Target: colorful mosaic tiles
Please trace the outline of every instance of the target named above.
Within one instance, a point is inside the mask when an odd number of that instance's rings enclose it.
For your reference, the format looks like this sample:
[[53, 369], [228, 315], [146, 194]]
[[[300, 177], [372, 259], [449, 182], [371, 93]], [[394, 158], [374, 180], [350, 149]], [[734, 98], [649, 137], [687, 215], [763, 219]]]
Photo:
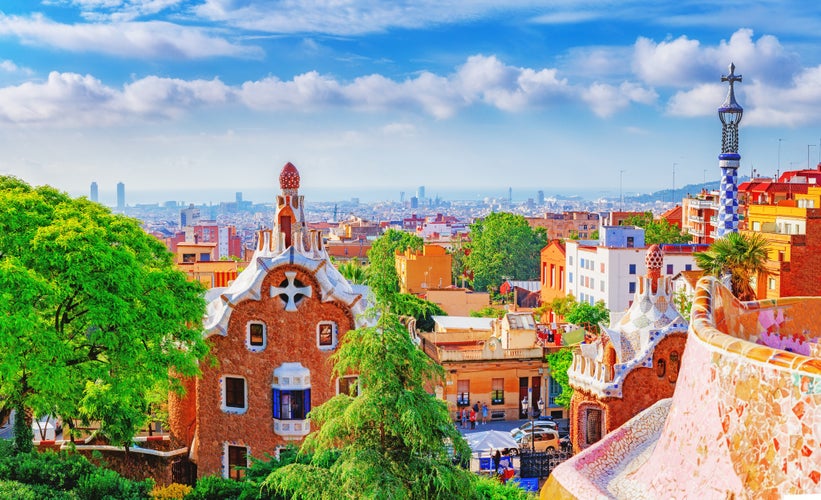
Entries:
[[[688, 338], [674, 397], [656, 404], [589, 448], [556, 469], [542, 491], [541, 498], [779, 498], [787, 494], [821, 493], [821, 361], [816, 354], [817, 339], [821, 336], [821, 298], [793, 298], [741, 303], [713, 278], [704, 278], [698, 282]], [[795, 348], [793, 353], [776, 347]]]

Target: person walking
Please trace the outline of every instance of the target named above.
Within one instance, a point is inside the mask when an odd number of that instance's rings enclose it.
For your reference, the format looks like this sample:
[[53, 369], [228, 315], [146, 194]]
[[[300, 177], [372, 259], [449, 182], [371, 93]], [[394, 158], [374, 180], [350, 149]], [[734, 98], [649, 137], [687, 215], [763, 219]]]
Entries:
[[468, 415], [468, 410], [466, 407], [462, 409], [461, 416], [461, 427], [466, 429], [467, 425]]
[[470, 422], [470, 427], [471, 429], [475, 429], [477, 414], [472, 408], [471, 408], [469, 416]]
[[481, 422], [484, 426], [487, 422], [488, 412], [488, 408], [486, 403], [482, 403], [482, 418]]

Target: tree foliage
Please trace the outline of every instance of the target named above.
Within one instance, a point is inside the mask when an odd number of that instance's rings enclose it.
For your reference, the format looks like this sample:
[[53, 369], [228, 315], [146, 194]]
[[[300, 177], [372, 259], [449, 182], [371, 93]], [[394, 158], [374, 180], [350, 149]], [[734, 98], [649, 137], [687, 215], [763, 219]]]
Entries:
[[369, 279], [368, 284], [376, 296], [377, 300], [383, 303], [390, 301], [391, 297], [400, 291], [399, 280], [396, 268], [396, 251], [403, 252], [408, 249], [421, 250], [423, 246], [423, 240], [419, 237], [406, 232], [394, 229], [388, 229], [385, 233], [374, 241], [368, 253], [369, 265]]
[[357, 259], [352, 259], [348, 261], [338, 265], [337, 268], [342, 275], [352, 284], [357, 284], [364, 285], [368, 284], [369, 268], [361, 265]]
[[74, 199], [49, 187], [34, 188], [15, 178], [0, 176], [0, 353], [0, 402], [25, 410], [28, 425], [32, 415], [58, 415], [65, 420], [101, 421], [102, 430], [115, 444], [127, 444], [137, 429], [146, 423], [149, 392], [180, 386], [169, 375], [169, 368], [181, 375], [198, 374], [197, 361], [208, 352], [200, 330], [205, 307], [201, 284], [189, 282], [173, 263], [171, 255], [160, 242], [143, 231], [136, 220], [112, 214], [109, 209], [84, 199]]
[[547, 361], [549, 366], [551, 378], [562, 387], [562, 393], [554, 399], [556, 403], [565, 407], [569, 408], [573, 393], [573, 390], [569, 383], [568, 370], [572, 362], [573, 355], [571, 348], [564, 348], [547, 355]]
[[393, 295], [392, 301], [389, 305], [391, 312], [400, 316], [410, 316], [416, 318], [416, 326], [418, 330], [428, 332], [433, 331], [435, 324], [432, 316], [444, 316], [448, 314], [437, 304], [412, 294], [397, 293]]
[[500, 319], [506, 315], [507, 311], [505, 308], [488, 305], [480, 309], [470, 312], [469, 315], [471, 317], [483, 317]]
[[537, 278], [539, 274], [540, 251], [547, 242], [545, 228], [532, 229], [523, 216], [506, 213], [491, 213], [485, 218], [474, 222], [470, 227], [471, 240], [466, 246], [469, 251], [466, 257], [466, 264], [473, 274], [473, 285], [475, 290], [484, 290], [488, 285], [498, 289], [505, 279], [526, 280]]
[[573, 324], [578, 325], [590, 332], [599, 332], [599, 324], [609, 322], [610, 313], [603, 301], [599, 301], [592, 305], [586, 302], [574, 302], [569, 308], [569, 310], [565, 316], [566, 321]]
[[[426, 391], [426, 387], [440, 383], [444, 377], [443, 369], [418, 349], [396, 315], [384, 309], [374, 325], [348, 332], [333, 359], [335, 376], [358, 373], [359, 395], [340, 394], [312, 410], [309, 417], [320, 428], [307, 437], [301, 450], [313, 455], [310, 464], [295, 463], [272, 472], [265, 481], [265, 486], [288, 498], [303, 499], [329, 499], [346, 498], [413, 499], [490, 498], [478, 493], [484, 488], [491, 488], [491, 494], [508, 491], [485, 484], [477, 489], [478, 478], [470, 472], [453, 463], [453, 456], [470, 457], [470, 448], [452, 423], [446, 404]], [[502, 493], [492, 498], [511, 498]]]
[[656, 220], [651, 212], [645, 212], [644, 214], [631, 216], [623, 221], [621, 225], [636, 226], [641, 227], [645, 229], [645, 244], [649, 245], [656, 244], [681, 244], [690, 242], [692, 237], [689, 233], [684, 232], [676, 226], [671, 224], [665, 219]]
[[757, 296], [751, 285], [751, 279], [766, 271], [768, 243], [760, 233], [729, 233], [725, 237], [715, 240], [707, 251], [694, 254], [697, 264], [706, 274], [721, 277], [729, 275], [733, 294], [741, 300], [754, 300]]

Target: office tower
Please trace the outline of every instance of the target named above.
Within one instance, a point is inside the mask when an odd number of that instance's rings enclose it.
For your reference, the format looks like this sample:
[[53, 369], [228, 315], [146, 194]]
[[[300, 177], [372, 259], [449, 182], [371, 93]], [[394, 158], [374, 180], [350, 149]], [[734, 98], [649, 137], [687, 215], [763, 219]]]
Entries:
[[545, 201], [544, 192], [545, 191], [539, 190], [537, 193], [537, 200], [539, 205], [543, 205]]
[[90, 186], [90, 200], [93, 202], [97, 202], [99, 201], [98, 196], [98, 186], [96, 182], [92, 182]]
[[403, 204], [404, 204], [405, 194], [404, 190], [403, 192], [402, 190], [400, 193], [400, 203]]
[[416, 197], [420, 200], [425, 198], [425, 186], [419, 186], [417, 190], [417, 195]]
[[117, 188], [116, 209], [122, 211], [125, 207], [125, 188], [124, 183], [120, 182], [117, 184]]
[[236, 202], [239, 206], [243, 200], [242, 192], [236, 192], [235, 194], [236, 198]]

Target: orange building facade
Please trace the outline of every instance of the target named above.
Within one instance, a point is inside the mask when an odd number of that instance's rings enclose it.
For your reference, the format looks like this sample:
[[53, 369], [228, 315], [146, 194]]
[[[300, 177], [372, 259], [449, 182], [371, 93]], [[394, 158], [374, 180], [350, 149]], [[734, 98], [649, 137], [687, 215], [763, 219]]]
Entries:
[[[565, 273], [566, 263], [566, 253], [564, 244], [559, 240], [552, 240], [540, 251], [541, 281], [541, 289], [540, 291], [542, 304], [548, 304], [555, 299], [566, 297]], [[542, 318], [546, 321], [551, 322], [559, 320], [551, 313], [551, 318]]]
[[600, 226], [599, 215], [591, 212], [577, 211], [571, 211], [560, 213], [546, 213], [541, 217], [527, 217], [528, 224], [534, 228], [545, 228], [548, 240], [557, 239], [565, 239], [576, 237], [583, 239], [591, 238], [592, 233], [598, 230]]

